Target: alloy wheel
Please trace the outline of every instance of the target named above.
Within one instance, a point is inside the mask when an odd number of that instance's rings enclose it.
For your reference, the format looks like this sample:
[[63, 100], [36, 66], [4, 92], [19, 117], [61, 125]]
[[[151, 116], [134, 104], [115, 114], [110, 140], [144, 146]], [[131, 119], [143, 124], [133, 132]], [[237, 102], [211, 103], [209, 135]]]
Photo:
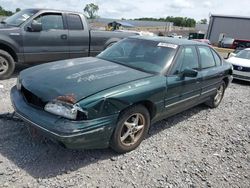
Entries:
[[143, 131], [145, 127], [145, 119], [143, 115], [139, 113], [136, 113], [132, 115], [125, 121], [121, 131], [120, 140], [123, 145], [128, 146], [134, 145], [141, 137], [143, 133]]
[[222, 85], [217, 89], [217, 93], [216, 96], [214, 98], [215, 104], [221, 103], [219, 102], [222, 100], [224, 89], [223, 85]]
[[5, 58], [0, 56], [0, 75], [3, 74], [5, 74], [8, 70], [9, 66], [8, 62]]

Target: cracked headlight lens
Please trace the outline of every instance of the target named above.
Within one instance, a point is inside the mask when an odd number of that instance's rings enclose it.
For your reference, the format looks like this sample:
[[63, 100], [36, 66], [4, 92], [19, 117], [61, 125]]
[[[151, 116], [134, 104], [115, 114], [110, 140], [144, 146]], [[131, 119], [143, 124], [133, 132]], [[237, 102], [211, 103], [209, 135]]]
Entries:
[[64, 103], [57, 101], [52, 101], [54, 102], [50, 102], [45, 105], [44, 110], [53, 114], [67, 118], [72, 120], [76, 120], [78, 111], [77, 107], [78, 108], [80, 108], [73, 105], [69, 105], [71, 104]]

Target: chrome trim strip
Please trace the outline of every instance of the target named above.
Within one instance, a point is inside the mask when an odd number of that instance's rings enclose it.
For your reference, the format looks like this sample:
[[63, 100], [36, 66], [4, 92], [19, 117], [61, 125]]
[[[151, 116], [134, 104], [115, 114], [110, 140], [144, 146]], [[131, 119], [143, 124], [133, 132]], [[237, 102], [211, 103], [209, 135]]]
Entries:
[[201, 95], [203, 95], [214, 91], [218, 89], [214, 88], [209, 90], [208, 90], [201, 93]]
[[11, 33], [8, 35], [13, 36], [20, 36], [20, 33]]
[[187, 98], [177, 102], [175, 102], [164, 107], [166, 108], [170, 107], [183, 102], [193, 99], [200, 96], [200, 94], [196, 94], [198, 95], [195, 95], [191, 97]]

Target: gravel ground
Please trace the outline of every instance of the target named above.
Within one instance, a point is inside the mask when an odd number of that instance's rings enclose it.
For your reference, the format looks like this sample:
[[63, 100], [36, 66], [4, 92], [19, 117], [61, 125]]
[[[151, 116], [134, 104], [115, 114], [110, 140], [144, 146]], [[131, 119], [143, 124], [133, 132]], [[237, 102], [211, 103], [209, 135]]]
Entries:
[[[123, 155], [118, 155], [109, 149], [80, 151], [65, 149], [41, 137], [32, 138], [22, 121], [0, 119], [0, 187], [95, 187], [217, 187], [250, 187], [250, 83], [238, 82], [230, 85], [220, 106], [215, 109], [210, 109], [203, 104], [175, 116], [162, 121], [152, 126], [147, 139], [143, 141], [140, 147], [134, 151]], [[9, 90], [15, 83], [15, 77], [8, 80], [0, 81], [0, 113], [12, 112], [9, 96]]]

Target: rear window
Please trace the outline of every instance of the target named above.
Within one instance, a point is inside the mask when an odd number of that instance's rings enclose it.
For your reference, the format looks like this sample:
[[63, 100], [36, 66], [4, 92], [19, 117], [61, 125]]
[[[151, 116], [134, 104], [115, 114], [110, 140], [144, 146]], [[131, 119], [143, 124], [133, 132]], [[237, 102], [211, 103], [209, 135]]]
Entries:
[[83, 27], [81, 19], [79, 15], [72, 14], [68, 14], [67, 16], [68, 28], [70, 30], [83, 30]]

